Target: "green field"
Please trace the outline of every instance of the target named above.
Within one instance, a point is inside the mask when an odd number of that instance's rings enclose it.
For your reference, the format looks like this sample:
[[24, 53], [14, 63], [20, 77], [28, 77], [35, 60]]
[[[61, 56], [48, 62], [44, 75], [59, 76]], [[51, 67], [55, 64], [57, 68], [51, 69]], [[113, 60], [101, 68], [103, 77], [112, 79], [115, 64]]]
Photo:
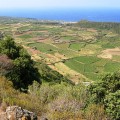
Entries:
[[79, 56], [81, 57], [77, 57], [67, 60], [65, 63], [66, 65], [72, 69], [73, 69], [78, 72], [83, 74], [89, 78], [93, 80], [99, 79], [100, 77], [103, 73], [107, 73], [117, 71], [120, 69], [120, 62], [113, 62], [109, 60], [98, 58], [94, 56]]
[[108, 72], [112, 72], [120, 70], [120, 62], [110, 62], [106, 63], [106, 64], [104, 68], [105, 71]]
[[[12, 120], [17, 117], [19, 117], [18, 119], [40, 119], [59, 120], [120, 120], [119, 105], [120, 101], [118, 99], [120, 95], [120, 88], [119, 90], [120, 82], [120, 23], [110, 22], [92, 22], [85, 20], [78, 22], [70, 22], [58, 21], [42, 20], [31, 18], [20, 18], [4, 17], [0, 17], [0, 91], [0, 118], [7, 119], [8, 117]], [[22, 116], [16, 115], [16, 110], [22, 111]], [[11, 105], [11, 107], [12, 112], [7, 111]], [[12, 109], [12, 105], [16, 109]], [[20, 108], [24, 108], [20, 110]]]
[[20, 35], [19, 38], [26, 39], [28, 39], [34, 37], [30, 34], [23, 34], [25, 35]]
[[[3, 31], [5, 35], [10, 35], [14, 37], [16, 42], [22, 45], [26, 46], [26, 50], [28, 46], [30, 48], [32, 48], [34, 52], [34, 50], [40, 51], [41, 54], [38, 54], [38, 56], [44, 56], [44, 59], [51, 61], [52, 61], [52, 64], [57, 61], [58, 62], [62, 62], [63, 60], [63, 64], [70, 68], [68, 69], [71, 70], [75, 70], [73, 71], [79, 73], [91, 80], [98, 80], [101, 75], [107, 73], [117, 71], [120, 69], [120, 60], [119, 49], [116, 53], [118, 54], [109, 54], [107, 55], [111, 57], [105, 58], [104, 59], [104, 55], [102, 56], [104, 50], [111, 49], [120, 48], [120, 34], [119, 29], [112, 28], [111, 25], [115, 23], [106, 23], [102, 24], [98, 23], [90, 24], [88, 22], [84, 24], [84, 22], [82, 23], [75, 24], [69, 23], [71, 24], [63, 23], [63, 24], [55, 22], [47, 22], [32, 20], [27, 19], [20, 21], [18, 19], [14, 19], [10, 21], [4, 20], [6, 21], [0, 21], [0, 31]], [[48, 54], [52, 54], [50, 58]], [[64, 68], [60, 68], [64, 71], [65, 73]], [[115, 24], [116, 28], [118, 24]], [[62, 71], [57, 71], [60, 72]]]
[[36, 47], [37, 49], [38, 50], [42, 52], [52, 54], [56, 52], [57, 52], [57, 48], [49, 44], [41, 43], [31, 43], [27, 45], [30, 47]]
[[85, 43], [72, 43], [74, 44], [70, 44], [69, 48], [74, 50], [78, 51], [85, 46]]
[[100, 60], [101, 59], [94, 56], [81, 56], [79, 57], [73, 58], [73, 60], [84, 64], [91, 64], [96, 62]]

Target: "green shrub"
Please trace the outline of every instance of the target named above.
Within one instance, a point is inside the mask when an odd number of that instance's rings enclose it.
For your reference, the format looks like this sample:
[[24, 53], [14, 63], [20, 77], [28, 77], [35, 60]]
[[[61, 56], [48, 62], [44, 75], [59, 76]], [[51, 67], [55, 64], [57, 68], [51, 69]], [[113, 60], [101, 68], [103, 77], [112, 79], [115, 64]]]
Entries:
[[120, 102], [119, 100], [120, 98], [120, 72], [118, 72], [111, 74], [107, 74], [102, 80], [91, 85], [88, 90], [89, 90], [90, 96], [90, 102], [98, 104], [100, 104], [104, 105], [104, 110], [105, 108], [106, 112], [112, 119], [117, 120], [120, 118], [120, 110], [119, 112], [120, 108], [119, 106]]
[[111, 116], [111, 118], [115, 120], [119, 120], [120, 118], [120, 90], [116, 91], [115, 93], [111, 93], [106, 96], [104, 101], [105, 109], [109, 116]]

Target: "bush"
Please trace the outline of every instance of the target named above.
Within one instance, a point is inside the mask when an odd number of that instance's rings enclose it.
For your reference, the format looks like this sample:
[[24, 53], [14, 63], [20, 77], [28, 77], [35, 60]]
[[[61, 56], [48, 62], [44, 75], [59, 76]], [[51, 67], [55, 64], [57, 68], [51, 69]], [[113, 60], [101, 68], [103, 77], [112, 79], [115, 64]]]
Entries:
[[51, 85], [47, 83], [43, 83], [39, 88], [39, 84], [36, 82], [34, 82], [33, 85], [29, 86], [29, 91], [31, 95], [35, 97], [37, 96], [41, 102], [44, 108], [46, 108], [46, 114], [51, 120], [54, 119], [58, 120], [63, 119], [63, 120], [70, 119], [74, 119], [81, 118], [82, 116], [82, 108], [83, 110], [85, 106], [85, 102], [87, 98], [86, 96], [86, 92], [85, 87], [81, 85], [73, 86], [62, 82], [61, 84], [55, 84]]
[[105, 109], [109, 116], [111, 116], [111, 118], [115, 120], [119, 120], [120, 118], [120, 90], [116, 91], [115, 93], [111, 93], [106, 96], [104, 101]]
[[16, 94], [16, 92], [13, 88], [12, 82], [8, 81], [5, 77], [0, 77], [0, 102], [7, 101], [5, 100], [10, 98], [8, 97], [14, 96], [12, 95]]
[[94, 103], [99, 104], [103, 104], [104, 106], [104, 110], [105, 108], [106, 112], [112, 119], [117, 120], [120, 118], [120, 110], [119, 112], [120, 108], [119, 106], [120, 102], [119, 100], [120, 98], [120, 72], [118, 72], [111, 74], [107, 74], [102, 80], [91, 85], [88, 90], [89, 90], [90, 96], [90, 101], [88, 101]]
[[92, 104], [90, 104], [87, 108], [86, 110], [85, 108], [85, 111], [84, 116], [86, 120], [107, 120], [105, 113], [104, 107], [100, 105]]
[[0, 103], [2, 103], [1, 105], [3, 110], [4, 108], [5, 110], [6, 106], [11, 105], [9, 106], [14, 105], [20, 106], [24, 108], [37, 113], [38, 114], [39, 114], [44, 111], [44, 109], [43, 105], [42, 105], [40, 100], [37, 96], [37, 95], [33, 97], [33, 95], [31, 94], [22, 93], [14, 89], [11, 81], [9, 81], [4, 77], [0, 77]]
[[106, 95], [110, 94], [108, 93], [113, 93], [120, 89], [120, 72], [117, 72], [112, 74], [108, 74], [100, 81], [96, 82], [90, 86], [88, 90], [90, 94], [92, 97], [92, 101], [96, 102], [97, 103], [103, 103]]

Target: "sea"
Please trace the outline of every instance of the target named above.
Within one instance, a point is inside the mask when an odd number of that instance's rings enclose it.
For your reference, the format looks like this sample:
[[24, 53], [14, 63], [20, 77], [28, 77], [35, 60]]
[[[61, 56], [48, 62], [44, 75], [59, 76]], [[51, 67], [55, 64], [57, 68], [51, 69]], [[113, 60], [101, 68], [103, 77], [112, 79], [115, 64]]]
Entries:
[[42, 20], [53, 20], [58, 21], [73, 22], [77, 22], [81, 20], [95, 21], [100, 22], [120, 22], [120, 9], [116, 8], [110, 9], [106, 8], [102, 9], [104, 8], [99, 9], [95, 8], [97, 9], [89, 9], [91, 8], [87, 9], [75, 8], [69, 8], [59, 9], [55, 8], [57, 9], [51, 8], [53, 9], [18, 9], [4, 10], [0, 10], [0, 16], [4, 16], [17, 17], [30, 18], [34, 18]]

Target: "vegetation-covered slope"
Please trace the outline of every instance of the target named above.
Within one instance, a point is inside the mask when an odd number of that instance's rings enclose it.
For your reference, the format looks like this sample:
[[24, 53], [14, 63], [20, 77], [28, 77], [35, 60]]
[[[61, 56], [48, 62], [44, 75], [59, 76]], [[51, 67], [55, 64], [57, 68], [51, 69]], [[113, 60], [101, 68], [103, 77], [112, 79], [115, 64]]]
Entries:
[[[0, 101], [2, 104], [3, 108], [7, 105], [18, 105], [27, 109], [35, 112], [42, 118], [47, 118], [51, 120], [67, 120], [71, 119], [78, 120], [78, 119], [85, 120], [119, 120], [120, 116], [119, 100], [120, 80], [120, 73], [118, 72], [113, 74], [113, 72], [118, 71], [120, 67], [120, 45], [119, 32], [116, 32], [111, 25], [113, 26], [119, 25], [119, 23], [94, 23], [94, 22], [70, 24], [64, 23], [44, 22], [33, 20], [26, 19], [22, 20], [15, 19], [15, 23], [13, 18], [9, 18], [8, 23], [6, 18], [1, 18], [3, 19], [0, 24], [0, 28], [1, 32], [0, 36]], [[4, 37], [6, 34], [14, 37], [15, 39], [8, 37]], [[102, 79], [100, 77], [107, 73], [112, 73], [112, 74], [108, 74]], [[75, 83], [77, 85], [71, 84], [71, 83]], [[69, 79], [72, 81], [70, 83]]]
[[[119, 69], [120, 55], [120, 38], [119, 29], [120, 23], [105, 23], [97, 22], [81, 21], [77, 23], [63, 23], [51, 21], [43, 21], [32, 19], [27, 19], [7, 18], [9, 19], [2, 17], [0, 21], [0, 30], [5, 34], [10, 35], [14, 37], [16, 42], [23, 46], [28, 52], [32, 57], [32, 59], [36, 60], [37, 61], [41, 61], [41, 60], [51, 68], [60, 73], [64, 76], [69, 76], [69, 79], [76, 83], [76, 84], [82, 81], [96, 80], [100, 79], [101, 75], [104, 74], [111, 72], [117, 71]], [[76, 58], [84, 59], [88, 61], [92, 61], [90, 59], [94, 58], [99, 60], [91, 63], [91, 65], [76, 60]]]

